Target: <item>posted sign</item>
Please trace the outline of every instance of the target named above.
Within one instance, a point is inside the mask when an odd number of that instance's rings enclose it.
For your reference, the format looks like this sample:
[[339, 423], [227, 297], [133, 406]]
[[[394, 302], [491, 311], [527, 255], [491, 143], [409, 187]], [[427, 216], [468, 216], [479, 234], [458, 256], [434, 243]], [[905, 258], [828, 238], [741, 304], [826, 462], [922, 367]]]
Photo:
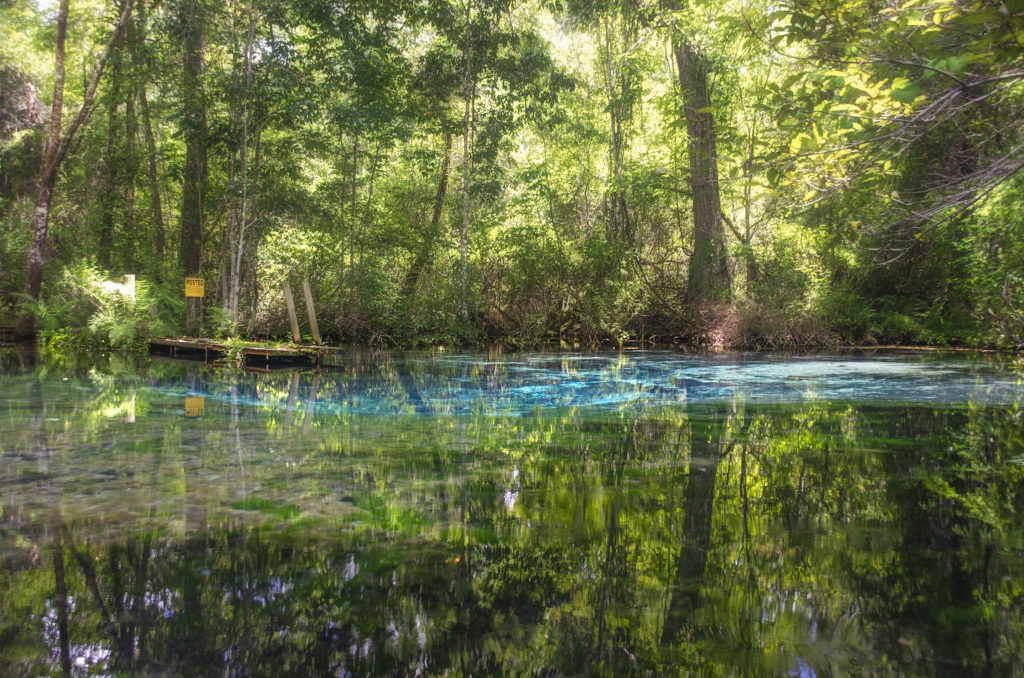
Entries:
[[205, 407], [204, 397], [186, 396], [184, 408], [186, 417], [200, 417], [204, 415], [204, 405]]
[[201, 298], [205, 296], [204, 291], [204, 284], [205, 282], [203, 278], [185, 277], [185, 297], [196, 297]]

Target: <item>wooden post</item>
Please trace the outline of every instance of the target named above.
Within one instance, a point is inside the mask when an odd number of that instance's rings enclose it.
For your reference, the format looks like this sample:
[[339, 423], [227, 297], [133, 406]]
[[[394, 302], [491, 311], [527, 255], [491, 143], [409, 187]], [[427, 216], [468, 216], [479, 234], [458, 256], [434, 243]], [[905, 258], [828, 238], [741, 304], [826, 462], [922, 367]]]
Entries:
[[292, 376], [288, 399], [286, 405], [286, 411], [283, 426], [284, 429], [288, 429], [291, 425], [296, 401], [297, 397], [300, 377], [299, 372], [295, 371]]
[[205, 279], [197, 277], [185, 277], [185, 294], [187, 306], [186, 313], [186, 328], [188, 332], [194, 336], [199, 336], [201, 328], [201, 318], [202, 300], [205, 295]]
[[321, 345], [321, 339], [318, 327], [310, 286], [307, 280], [303, 279], [302, 283], [303, 287], [304, 297], [312, 335], [315, 345]]
[[303, 425], [303, 433], [308, 434], [310, 430], [312, 416], [317, 403], [317, 394], [319, 386], [319, 381], [320, 375], [318, 371], [313, 376], [305, 413]]
[[294, 343], [301, 344], [301, 337], [299, 333], [298, 325], [290, 283], [286, 280], [283, 284], [286, 303], [289, 316], [290, 325], [293, 337]]
[[122, 290], [122, 294], [131, 301], [132, 305], [134, 305], [136, 300], [136, 293], [135, 274], [126, 274], [121, 277]]

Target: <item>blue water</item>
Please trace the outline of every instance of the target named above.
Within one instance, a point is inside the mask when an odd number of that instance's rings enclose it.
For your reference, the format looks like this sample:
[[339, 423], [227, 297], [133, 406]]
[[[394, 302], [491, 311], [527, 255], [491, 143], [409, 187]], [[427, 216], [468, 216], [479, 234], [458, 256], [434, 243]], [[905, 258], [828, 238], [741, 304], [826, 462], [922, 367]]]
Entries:
[[[739, 400], [755, 403], [793, 403], [842, 400], [909, 403], [1009, 405], [1023, 398], [1021, 377], [992, 363], [948, 356], [893, 354], [869, 356], [785, 356], [758, 354], [691, 355], [665, 351], [629, 351], [618, 353], [576, 354], [526, 354], [482, 360], [478, 354], [432, 355], [389, 359], [385, 364], [365, 363], [353, 370], [321, 376], [321, 383], [340, 382], [341, 398], [315, 403], [316, 413], [460, 415], [464, 414], [521, 415], [549, 409], [578, 408], [640, 412], [647, 409], [691, 403], [712, 403]], [[282, 404], [281, 394], [252, 394], [245, 404], [276, 407]], [[173, 391], [219, 397], [193, 385], [174, 387]], [[238, 394], [219, 396], [239, 403]]]
[[390, 676], [398, 675], [793, 676], [899, 675], [925, 678], [1019, 676], [1024, 647], [1024, 522], [1024, 398], [1019, 365], [997, 357], [893, 352], [822, 355], [690, 354], [667, 351], [586, 353], [346, 355], [331, 369], [263, 373], [126, 355], [28, 358], [0, 355], [0, 675], [71, 675]]

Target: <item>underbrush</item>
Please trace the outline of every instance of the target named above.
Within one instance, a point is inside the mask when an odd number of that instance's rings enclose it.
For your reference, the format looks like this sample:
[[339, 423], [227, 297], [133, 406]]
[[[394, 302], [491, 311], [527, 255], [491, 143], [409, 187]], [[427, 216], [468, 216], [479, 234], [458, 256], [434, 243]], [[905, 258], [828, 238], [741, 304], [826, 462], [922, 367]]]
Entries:
[[24, 306], [34, 317], [40, 340], [54, 350], [85, 348], [142, 350], [152, 336], [171, 334], [179, 328], [169, 318], [184, 316], [183, 301], [142, 279], [124, 283], [107, 280], [97, 268], [88, 263], [77, 263], [65, 269], [56, 283], [51, 285], [41, 300], [23, 299]]

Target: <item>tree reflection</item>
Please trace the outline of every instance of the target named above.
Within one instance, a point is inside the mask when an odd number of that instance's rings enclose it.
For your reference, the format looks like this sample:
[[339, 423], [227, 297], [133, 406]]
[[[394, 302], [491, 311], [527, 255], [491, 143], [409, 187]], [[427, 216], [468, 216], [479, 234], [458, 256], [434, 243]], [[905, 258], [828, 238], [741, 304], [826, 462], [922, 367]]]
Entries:
[[[1021, 607], [1022, 467], [1012, 462], [1024, 444], [1016, 407], [889, 407], [849, 402], [788, 405], [724, 404], [597, 412], [561, 408], [510, 417], [491, 412], [427, 417], [421, 412], [437, 380], [423, 369], [400, 370], [385, 360], [358, 374], [223, 374], [162, 364], [120, 372], [71, 372], [68, 383], [50, 376], [4, 376], [4, 386], [15, 394], [1, 422], [3, 441], [0, 583], [11, 593], [0, 600], [0, 654], [16, 673], [75, 673], [84, 665], [106, 673], [437, 675], [521, 674], [884, 675], [1014, 675], [1024, 633]], [[499, 388], [509, 366], [457, 365], [458, 375]], [[407, 415], [365, 415], [334, 405], [370, 396]], [[185, 417], [183, 397], [201, 392], [206, 401], [203, 417]], [[122, 413], [134, 401], [134, 423]]]
[[662, 644], [670, 644], [680, 641], [691, 642], [704, 633], [697, 617], [711, 537], [716, 478], [719, 466], [725, 454], [725, 422], [719, 413], [712, 413], [704, 418], [691, 419], [689, 471], [687, 477], [683, 523], [681, 527], [682, 541], [675, 567], [675, 573], [662, 633]]

